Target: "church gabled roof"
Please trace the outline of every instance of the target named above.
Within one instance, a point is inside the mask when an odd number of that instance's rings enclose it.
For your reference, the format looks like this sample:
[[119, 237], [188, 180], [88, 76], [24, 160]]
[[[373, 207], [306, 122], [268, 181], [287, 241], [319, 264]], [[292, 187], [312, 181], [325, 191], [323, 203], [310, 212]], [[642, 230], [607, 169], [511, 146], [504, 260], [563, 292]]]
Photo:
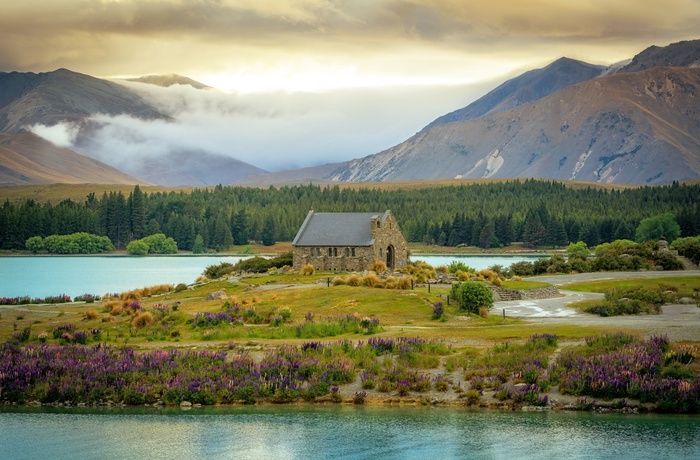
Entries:
[[373, 220], [380, 216], [383, 224], [391, 212], [387, 210], [383, 213], [316, 213], [310, 210], [292, 243], [293, 246], [371, 246], [374, 242], [370, 237], [370, 227]]

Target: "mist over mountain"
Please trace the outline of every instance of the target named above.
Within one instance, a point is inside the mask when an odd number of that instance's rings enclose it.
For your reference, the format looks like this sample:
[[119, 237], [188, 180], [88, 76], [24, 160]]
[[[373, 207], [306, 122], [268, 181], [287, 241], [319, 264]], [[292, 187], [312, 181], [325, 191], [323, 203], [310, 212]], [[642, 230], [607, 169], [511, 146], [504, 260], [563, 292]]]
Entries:
[[150, 182], [130, 176], [118, 170], [96, 160], [76, 153], [70, 149], [59, 147], [48, 141], [30, 132], [22, 131], [16, 134], [6, 133], [0, 133], [0, 186], [58, 183], [67, 183], [136, 184], [147, 184]]

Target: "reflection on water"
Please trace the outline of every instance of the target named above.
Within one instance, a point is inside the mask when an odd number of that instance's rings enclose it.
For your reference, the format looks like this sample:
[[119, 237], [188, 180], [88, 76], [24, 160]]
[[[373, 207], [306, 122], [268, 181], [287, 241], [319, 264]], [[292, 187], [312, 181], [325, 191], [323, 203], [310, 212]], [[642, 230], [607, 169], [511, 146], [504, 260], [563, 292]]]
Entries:
[[408, 458], [425, 459], [476, 458], [590, 459], [597, 458], [700, 458], [700, 418], [689, 416], [630, 415], [575, 413], [474, 412], [465, 410], [423, 407], [409, 408], [274, 406], [264, 407], [205, 408], [191, 411], [144, 409], [112, 410], [0, 409], [0, 442], [4, 458], [20, 459], [39, 458], [70, 459], [77, 458], [239, 458], [243, 459], [372, 458]]

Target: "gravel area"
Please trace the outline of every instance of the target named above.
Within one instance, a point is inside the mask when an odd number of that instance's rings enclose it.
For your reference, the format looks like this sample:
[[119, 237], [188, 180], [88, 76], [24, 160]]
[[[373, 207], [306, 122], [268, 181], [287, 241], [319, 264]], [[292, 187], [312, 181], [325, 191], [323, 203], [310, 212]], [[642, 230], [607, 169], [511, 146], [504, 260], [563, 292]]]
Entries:
[[582, 313], [566, 305], [583, 300], [602, 298], [603, 294], [567, 291], [560, 288], [574, 282], [614, 279], [674, 277], [679, 276], [700, 276], [700, 271], [622, 272], [589, 273], [572, 275], [542, 276], [531, 279], [546, 282], [559, 287], [563, 297], [541, 300], [527, 300], [495, 302], [493, 314], [500, 314], [504, 308], [507, 316], [527, 319], [540, 324], [570, 324], [592, 326], [612, 326], [639, 329], [646, 335], [667, 334], [672, 341], [700, 341], [700, 308], [694, 305], [666, 305], [662, 307], [662, 313], [658, 315], [647, 315], [604, 317]]

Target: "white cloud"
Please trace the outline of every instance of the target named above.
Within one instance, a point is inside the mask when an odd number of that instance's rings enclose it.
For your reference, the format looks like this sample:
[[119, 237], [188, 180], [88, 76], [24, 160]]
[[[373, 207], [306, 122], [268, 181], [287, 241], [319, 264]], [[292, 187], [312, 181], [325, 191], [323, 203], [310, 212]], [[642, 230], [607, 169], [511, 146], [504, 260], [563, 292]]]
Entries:
[[72, 147], [79, 130], [79, 126], [71, 123], [60, 123], [55, 125], [49, 126], [38, 124], [26, 127], [28, 130], [60, 147]]
[[117, 116], [97, 115], [90, 118], [93, 128], [84, 132], [76, 141], [74, 128], [67, 125], [33, 128], [37, 134], [122, 169], [138, 160], [162, 157], [172, 152], [191, 151], [204, 151], [232, 157], [270, 171], [343, 161], [376, 153], [405, 140], [438, 116], [466, 105], [484, 92], [484, 87], [412, 87], [341, 90], [324, 93], [274, 93], [228, 94], [214, 90], [204, 91], [178, 85], [165, 88], [138, 83], [127, 83], [128, 87], [138, 91], [161, 112], [170, 116], [172, 120], [143, 120], [124, 115]]

